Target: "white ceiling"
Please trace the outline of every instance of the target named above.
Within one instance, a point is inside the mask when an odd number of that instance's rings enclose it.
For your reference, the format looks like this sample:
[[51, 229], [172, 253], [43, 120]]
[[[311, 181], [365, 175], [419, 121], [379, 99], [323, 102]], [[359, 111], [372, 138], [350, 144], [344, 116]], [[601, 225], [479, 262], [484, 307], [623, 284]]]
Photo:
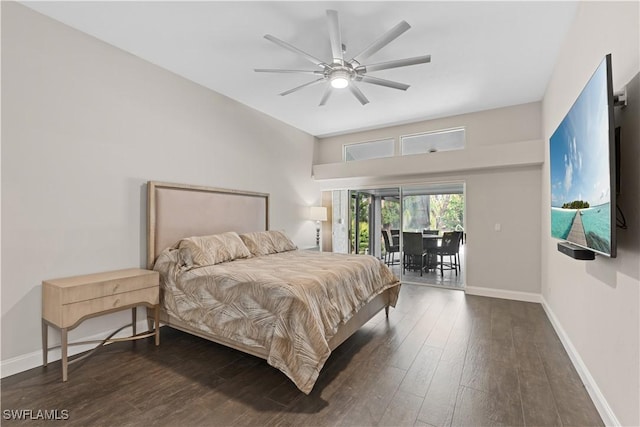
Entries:
[[[537, 101], [543, 96], [560, 48], [577, 8], [577, 2], [485, 2], [481, 1], [463, 2], [267, 2], [63, 2], [22, 2], [27, 6], [86, 33], [316, 136], [324, 136]], [[254, 68], [318, 69], [313, 64], [263, 38], [264, 34], [271, 34], [322, 60], [330, 61], [331, 56], [326, 17], [326, 9], [338, 10], [346, 58], [351, 58], [400, 21], [405, 20], [413, 27], [366, 61], [374, 63], [428, 54], [432, 56], [431, 63], [370, 73], [370, 75], [412, 85], [406, 92], [364, 83], [358, 85], [371, 102], [363, 107], [348, 91], [334, 91], [326, 106], [318, 106], [324, 89], [322, 85], [313, 86], [283, 97], [277, 94], [316, 78], [304, 75], [255, 73]]]

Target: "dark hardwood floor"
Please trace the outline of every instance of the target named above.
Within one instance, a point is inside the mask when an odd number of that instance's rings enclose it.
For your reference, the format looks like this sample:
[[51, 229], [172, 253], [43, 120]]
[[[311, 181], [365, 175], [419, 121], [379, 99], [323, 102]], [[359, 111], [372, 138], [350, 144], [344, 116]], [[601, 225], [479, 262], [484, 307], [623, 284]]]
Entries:
[[[1, 380], [2, 425], [128, 426], [149, 425], [186, 426], [234, 425], [322, 426], [326, 425], [453, 426], [525, 425], [530, 426], [579, 426], [602, 425], [601, 419], [540, 305], [466, 295], [459, 291], [420, 286], [403, 285], [398, 305], [386, 320], [382, 312], [331, 354], [310, 396], [304, 395], [281, 373], [262, 360], [168, 328], [162, 328], [161, 346], [156, 348], [151, 341], [117, 343], [108, 346], [86, 360], [70, 366], [68, 383], [61, 383], [59, 362], [18, 374]], [[68, 410], [69, 419], [58, 421], [7, 421], [7, 410]]]

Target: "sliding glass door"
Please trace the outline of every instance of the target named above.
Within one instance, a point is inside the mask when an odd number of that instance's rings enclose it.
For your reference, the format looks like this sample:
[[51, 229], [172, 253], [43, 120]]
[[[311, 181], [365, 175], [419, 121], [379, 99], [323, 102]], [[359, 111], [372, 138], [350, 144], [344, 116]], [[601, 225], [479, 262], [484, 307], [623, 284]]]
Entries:
[[[465, 262], [464, 237], [457, 246], [449, 251], [442, 247], [442, 243], [451, 232], [457, 232], [456, 236], [464, 236], [464, 221], [465, 213], [464, 182], [453, 182], [449, 183], [428, 183], [402, 187], [402, 223], [403, 243], [406, 237], [420, 236], [422, 243], [422, 250], [428, 254], [421, 260], [418, 256], [418, 261], [414, 260], [402, 268], [402, 282], [443, 286], [460, 289], [464, 288], [464, 278], [466, 274]], [[403, 257], [407, 258], [407, 253], [417, 250], [403, 246]]]
[[400, 229], [400, 188], [379, 188], [381, 189], [349, 190], [349, 242], [350, 253], [367, 254], [382, 258], [388, 250], [385, 246], [385, 242], [382, 236], [382, 230], [393, 231], [396, 241], [396, 245], [400, 245], [398, 241]]
[[[464, 224], [465, 219], [464, 182], [428, 183], [398, 187], [334, 191], [333, 243], [334, 251], [345, 253], [370, 254], [384, 261], [404, 283], [437, 285], [455, 288], [464, 288], [465, 262], [466, 253], [464, 244], [466, 240]], [[444, 233], [452, 231], [461, 232], [463, 236], [456, 257], [456, 268], [440, 271], [439, 264], [444, 261], [432, 252], [425, 260], [426, 265], [416, 267], [416, 262], [406, 263], [405, 236], [409, 233], [422, 235], [423, 247], [441, 244]], [[451, 264], [451, 259], [447, 258], [444, 265]]]

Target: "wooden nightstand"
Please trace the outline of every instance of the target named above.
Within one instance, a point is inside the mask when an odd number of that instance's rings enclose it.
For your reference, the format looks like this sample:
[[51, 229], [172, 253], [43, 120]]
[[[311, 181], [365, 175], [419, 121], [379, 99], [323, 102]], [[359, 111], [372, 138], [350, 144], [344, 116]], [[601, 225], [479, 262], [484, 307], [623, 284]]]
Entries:
[[[48, 351], [48, 325], [59, 329], [61, 334], [62, 381], [67, 381], [68, 364], [86, 358], [103, 345], [110, 342], [134, 340], [155, 335], [155, 344], [159, 346], [159, 272], [137, 268], [42, 281], [42, 326], [43, 366], [47, 366]], [[115, 334], [129, 325], [123, 326], [104, 340], [67, 343], [67, 333], [88, 318], [122, 310], [132, 308], [132, 336], [124, 338], [112, 338]], [[154, 328], [145, 333], [136, 334], [136, 307], [144, 305], [154, 310]], [[98, 342], [98, 346], [88, 353], [68, 361], [67, 350], [69, 345], [87, 344]]]

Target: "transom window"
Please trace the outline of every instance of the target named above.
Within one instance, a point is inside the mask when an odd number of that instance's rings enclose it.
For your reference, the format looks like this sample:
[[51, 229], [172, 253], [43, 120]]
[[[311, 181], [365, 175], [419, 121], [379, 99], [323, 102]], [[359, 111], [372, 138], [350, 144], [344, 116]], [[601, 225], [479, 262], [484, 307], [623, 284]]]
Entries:
[[390, 157], [394, 156], [394, 139], [385, 139], [381, 140], [349, 144], [344, 146], [344, 162], [379, 158]]
[[459, 150], [464, 149], [465, 143], [465, 128], [450, 129], [405, 136], [401, 136], [401, 154], [405, 155], [422, 154], [442, 151]]

